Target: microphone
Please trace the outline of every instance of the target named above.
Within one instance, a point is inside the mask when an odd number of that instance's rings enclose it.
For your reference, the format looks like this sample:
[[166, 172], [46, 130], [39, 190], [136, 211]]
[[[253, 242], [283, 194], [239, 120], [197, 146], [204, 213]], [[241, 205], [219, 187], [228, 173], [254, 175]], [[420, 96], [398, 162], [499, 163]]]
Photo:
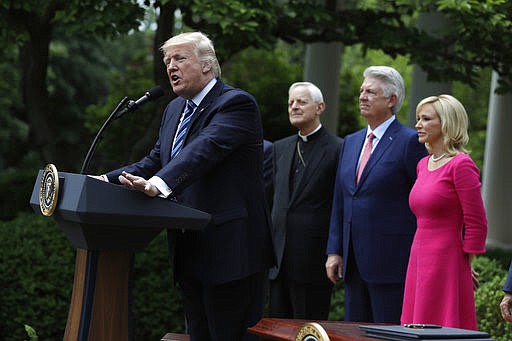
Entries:
[[115, 119], [119, 118], [125, 114], [137, 110], [141, 106], [146, 103], [150, 101], [154, 100], [164, 95], [164, 92], [161, 86], [157, 85], [146, 92], [142, 97], [135, 101], [130, 100], [124, 109], [119, 112], [115, 117]]
[[[126, 97], [121, 100], [114, 110], [107, 119], [96, 135], [88, 151], [82, 166], [80, 174], [86, 174], [90, 161], [95, 150], [97, 145], [103, 136], [103, 132], [109, 125], [112, 121], [116, 119], [129, 112], [134, 111], [140, 106], [148, 102], [163, 96], [164, 92], [160, 86], [155, 86], [146, 92], [144, 96], [140, 98], [136, 101], [130, 100]], [[119, 110], [125, 105], [126, 103], [126, 107], [122, 110]]]

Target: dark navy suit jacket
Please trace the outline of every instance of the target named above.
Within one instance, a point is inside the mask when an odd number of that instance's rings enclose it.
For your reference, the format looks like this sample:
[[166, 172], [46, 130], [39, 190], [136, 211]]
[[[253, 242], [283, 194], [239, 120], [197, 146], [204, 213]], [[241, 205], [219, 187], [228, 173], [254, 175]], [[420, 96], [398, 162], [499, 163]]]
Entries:
[[505, 292], [512, 293], [512, 262], [509, 269], [509, 273], [505, 284], [503, 289]]
[[202, 281], [206, 285], [226, 283], [267, 269], [273, 264], [274, 256], [270, 235], [270, 219], [265, 197], [262, 172], [263, 144], [261, 119], [256, 101], [250, 94], [230, 86], [219, 80], [195, 110], [182, 151], [171, 161], [170, 154], [175, 133], [186, 101], [179, 97], [170, 102], [164, 112], [158, 139], [150, 153], [140, 161], [107, 174], [109, 181], [119, 183], [118, 177], [123, 170], [148, 179], [155, 175], [164, 180], [170, 188], [179, 203], [210, 213], [212, 217], [211, 221], [203, 231], [180, 231], [181, 226], [174, 226], [168, 232], [174, 264], [174, 273], [178, 280], [184, 276], [192, 276]]
[[409, 207], [408, 201], [409, 193], [416, 179], [416, 167], [419, 160], [427, 154], [423, 145], [418, 142], [417, 132], [395, 120], [390, 125], [375, 148], [362, 174], [359, 184], [355, 183], [357, 163], [365, 140], [366, 128], [345, 137], [339, 162], [333, 199], [333, 204], [327, 250], [327, 254], [337, 254], [343, 257], [343, 275], [345, 279], [349, 254], [349, 243], [351, 240], [356, 263], [364, 281], [375, 284], [399, 283], [404, 281], [411, 246], [416, 227], [416, 219]]

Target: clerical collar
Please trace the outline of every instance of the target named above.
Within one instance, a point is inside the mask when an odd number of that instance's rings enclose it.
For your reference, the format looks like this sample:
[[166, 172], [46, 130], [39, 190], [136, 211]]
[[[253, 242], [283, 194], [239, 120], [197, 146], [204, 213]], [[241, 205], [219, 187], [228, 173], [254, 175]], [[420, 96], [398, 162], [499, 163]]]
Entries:
[[310, 133], [304, 136], [302, 135], [301, 134], [299, 130], [298, 134], [299, 138], [300, 138], [305, 142], [307, 142], [314, 138], [314, 135], [322, 128], [322, 124], [320, 124], [317, 128]]

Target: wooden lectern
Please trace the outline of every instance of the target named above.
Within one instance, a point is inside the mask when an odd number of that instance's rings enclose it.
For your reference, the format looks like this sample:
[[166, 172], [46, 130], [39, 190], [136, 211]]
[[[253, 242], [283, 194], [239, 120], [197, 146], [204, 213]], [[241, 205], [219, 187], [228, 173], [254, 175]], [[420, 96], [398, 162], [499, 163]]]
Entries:
[[[140, 192], [128, 189], [122, 186], [107, 183], [85, 175], [58, 172], [58, 199], [52, 216], [73, 246], [77, 248], [73, 289], [64, 340], [82, 341], [91, 340], [133, 340], [133, 334], [131, 317], [132, 281], [134, 252], [144, 249], [164, 228], [176, 228], [190, 230], [200, 230], [210, 221], [210, 215], [204, 212], [180, 205], [174, 202], [158, 198], [151, 198]], [[44, 173], [40, 170], [29, 201], [34, 211], [41, 214], [40, 201], [41, 180]]]

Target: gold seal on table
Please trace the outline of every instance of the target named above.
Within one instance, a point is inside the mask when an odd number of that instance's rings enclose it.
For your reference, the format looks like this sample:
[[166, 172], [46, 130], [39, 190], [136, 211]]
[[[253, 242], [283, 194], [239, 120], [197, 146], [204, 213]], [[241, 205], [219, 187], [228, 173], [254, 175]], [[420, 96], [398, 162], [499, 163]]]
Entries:
[[46, 216], [50, 216], [54, 213], [57, 203], [58, 199], [59, 187], [59, 182], [58, 173], [56, 167], [52, 164], [47, 164], [44, 169], [42, 175], [40, 185], [39, 197], [40, 207], [42, 214]]
[[295, 341], [328, 341], [330, 340], [324, 328], [319, 324], [315, 322], [308, 322], [303, 325], [299, 330], [295, 337]]

